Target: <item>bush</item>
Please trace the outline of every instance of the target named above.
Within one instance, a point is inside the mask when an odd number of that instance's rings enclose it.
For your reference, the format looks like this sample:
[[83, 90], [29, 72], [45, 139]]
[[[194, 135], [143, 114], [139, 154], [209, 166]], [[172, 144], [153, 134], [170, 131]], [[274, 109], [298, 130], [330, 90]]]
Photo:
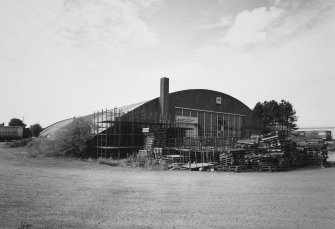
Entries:
[[27, 146], [32, 150], [32, 156], [42, 155], [47, 156], [64, 156], [64, 153], [60, 152], [57, 142], [54, 140], [50, 140], [44, 137], [34, 138]]
[[86, 158], [89, 156], [89, 147], [88, 143], [94, 136], [92, 123], [82, 118], [76, 118], [70, 125], [66, 130], [56, 136], [56, 141], [60, 151], [66, 155], [75, 157]]
[[38, 137], [41, 131], [43, 130], [40, 124], [36, 123], [38, 124], [31, 125], [30, 128], [31, 133], [33, 137]]
[[17, 118], [12, 118], [8, 124], [8, 126], [22, 126], [24, 128], [26, 125], [23, 121]]
[[113, 167], [117, 166], [122, 167], [131, 167], [135, 168], [138, 167], [145, 168], [151, 170], [160, 170], [163, 168], [162, 167], [159, 160], [157, 159], [150, 158], [147, 156], [139, 156], [135, 154], [131, 154], [129, 157], [122, 159], [110, 159], [112, 158], [107, 159], [99, 158], [97, 161], [99, 164], [113, 166]]

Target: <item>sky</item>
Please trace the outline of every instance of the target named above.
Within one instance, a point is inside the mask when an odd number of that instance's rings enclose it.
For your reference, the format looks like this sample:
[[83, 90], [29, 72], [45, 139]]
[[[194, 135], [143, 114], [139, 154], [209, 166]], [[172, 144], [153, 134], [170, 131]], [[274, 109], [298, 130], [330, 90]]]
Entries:
[[283, 99], [292, 102], [299, 118], [297, 124], [302, 127], [313, 126], [335, 126], [335, 13], [333, 0], [116, 0], [2, 0], [0, 4], [0, 123], [8, 124], [11, 118], [21, 118], [28, 126], [39, 122], [44, 127], [63, 119], [90, 114], [95, 111], [150, 100], [159, 96], [159, 84], [161, 76], [170, 78], [170, 92], [188, 89], [207, 89], [219, 91], [235, 97], [252, 109], [257, 102]]

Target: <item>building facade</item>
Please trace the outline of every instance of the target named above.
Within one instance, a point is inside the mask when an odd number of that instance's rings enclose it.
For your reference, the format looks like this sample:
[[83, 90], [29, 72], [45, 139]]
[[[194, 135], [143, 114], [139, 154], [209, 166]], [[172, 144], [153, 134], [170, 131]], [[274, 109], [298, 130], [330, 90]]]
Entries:
[[161, 96], [146, 103], [136, 108], [135, 110], [148, 113], [155, 112], [174, 121], [179, 128], [184, 128], [185, 130], [184, 136], [189, 137], [212, 137], [235, 138], [239, 139], [249, 137], [253, 134], [259, 134], [261, 130], [261, 121], [254, 115], [253, 111], [240, 101], [233, 97], [223, 93], [211, 90], [197, 89], [184, 90], [172, 93], [169, 93], [169, 78], [161, 78]]
[[[245, 138], [249, 138], [252, 134], [261, 134], [261, 122], [254, 114], [252, 110], [236, 98], [221, 92], [201, 89], [193, 89], [180, 91], [169, 93], [169, 78], [162, 78], [160, 84], [160, 96], [149, 101], [108, 110], [99, 111], [81, 118], [94, 123], [94, 129], [95, 137], [92, 141], [92, 145], [96, 150], [97, 157], [124, 157], [146, 147], [146, 139], [149, 134], [155, 134], [153, 147], [161, 148], [170, 147], [170, 142], [185, 144], [189, 144], [190, 139], [198, 142], [202, 147], [205, 143], [208, 147], [212, 147], [212, 142], [216, 147], [219, 145], [225, 145], [238, 139]], [[41, 135], [51, 139], [69, 126], [74, 119], [68, 119], [54, 124], [44, 130]]]

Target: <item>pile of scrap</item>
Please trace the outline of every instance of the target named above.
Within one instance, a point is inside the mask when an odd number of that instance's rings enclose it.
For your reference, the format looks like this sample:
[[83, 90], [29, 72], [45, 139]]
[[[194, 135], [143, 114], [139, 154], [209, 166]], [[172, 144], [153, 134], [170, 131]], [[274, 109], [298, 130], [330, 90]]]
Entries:
[[320, 147], [308, 147], [307, 149], [306, 147], [307, 156], [307, 160], [309, 165], [324, 166], [327, 162], [327, 158], [328, 158], [327, 154], [327, 150], [319, 148]]
[[327, 144], [324, 140], [320, 139], [310, 139], [303, 137], [297, 137], [295, 136], [294, 140], [297, 144], [297, 149], [303, 154], [306, 159], [306, 163], [304, 164], [318, 166], [323, 166], [327, 165], [328, 151]]
[[248, 149], [249, 151], [253, 149], [257, 149], [258, 144], [258, 140], [256, 139], [245, 139], [241, 140], [238, 140], [236, 144], [236, 147], [239, 148]]
[[270, 171], [268, 172], [276, 171], [278, 170], [277, 163], [275, 163], [275, 159], [270, 155], [266, 155], [259, 158], [259, 171]]
[[231, 149], [223, 152], [220, 156], [220, 161], [221, 167], [223, 171], [231, 171], [240, 172], [245, 166], [245, 149]]
[[258, 145], [259, 148], [270, 149], [280, 149], [281, 147], [281, 142], [285, 140], [285, 136], [283, 134], [279, 134], [281, 133], [277, 131], [275, 132], [270, 133], [262, 135], [261, 134], [261, 139], [259, 140]]
[[278, 131], [262, 135], [257, 139], [246, 139], [237, 141], [236, 145], [239, 149], [223, 151], [223, 152], [220, 156], [220, 163], [223, 171], [235, 171], [237, 172], [249, 169], [256, 171], [284, 171], [309, 165], [322, 166], [326, 165], [327, 161], [327, 154], [326, 145], [319, 139], [316, 141], [306, 141], [298, 140], [286, 135], [283, 132]]
[[183, 161], [185, 160], [185, 157], [180, 155], [165, 155], [160, 158], [159, 162], [163, 168], [171, 170], [179, 169], [183, 169], [183, 165], [184, 165]]

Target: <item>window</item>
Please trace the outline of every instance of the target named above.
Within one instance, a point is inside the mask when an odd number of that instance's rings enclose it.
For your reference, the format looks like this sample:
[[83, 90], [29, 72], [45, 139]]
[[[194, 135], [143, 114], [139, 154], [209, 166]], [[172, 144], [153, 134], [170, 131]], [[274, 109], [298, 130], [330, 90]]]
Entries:
[[176, 108], [176, 115], [181, 116], [182, 116], [182, 109], [180, 108]]
[[197, 111], [191, 110], [191, 117], [197, 117], [198, 116]]
[[183, 116], [191, 117], [190, 116], [190, 110], [186, 109], [183, 109]]
[[217, 136], [219, 137], [223, 137], [224, 128], [223, 115], [224, 114], [218, 114], [217, 117], [218, 115], [217, 128], [217, 134], [218, 132]]
[[198, 136], [204, 136], [204, 112], [200, 111], [198, 113]]
[[205, 126], [204, 124], [205, 130], [205, 136], [211, 136], [211, 113], [205, 112]]
[[239, 115], [229, 114], [225, 114], [213, 112], [180, 108], [176, 108], [176, 115], [184, 116], [189, 117], [198, 117], [198, 123], [196, 127], [192, 130], [186, 130], [186, 136], [212, 137], [235, 138], [240, 138], [243, 136], [244, 124], [244, 117]]
[[228, 122], [228, 115], [224, 115], [224, 137], [227, 138], [229, 137], [229, 133]]
[[229, 115], [228, 118], [228, 130], [229, 128], [228, 137], [230, 138], [234, 137], [234, 117], [233, 115]]
[[216, 126], [218, 126], [217, 123], [218, 125], [217, 120], [218, 114], [216, 113], [212, 113], [212, 135], [213, 137], [217, 137], [218, 130], [217, 132], [218, 127]]

